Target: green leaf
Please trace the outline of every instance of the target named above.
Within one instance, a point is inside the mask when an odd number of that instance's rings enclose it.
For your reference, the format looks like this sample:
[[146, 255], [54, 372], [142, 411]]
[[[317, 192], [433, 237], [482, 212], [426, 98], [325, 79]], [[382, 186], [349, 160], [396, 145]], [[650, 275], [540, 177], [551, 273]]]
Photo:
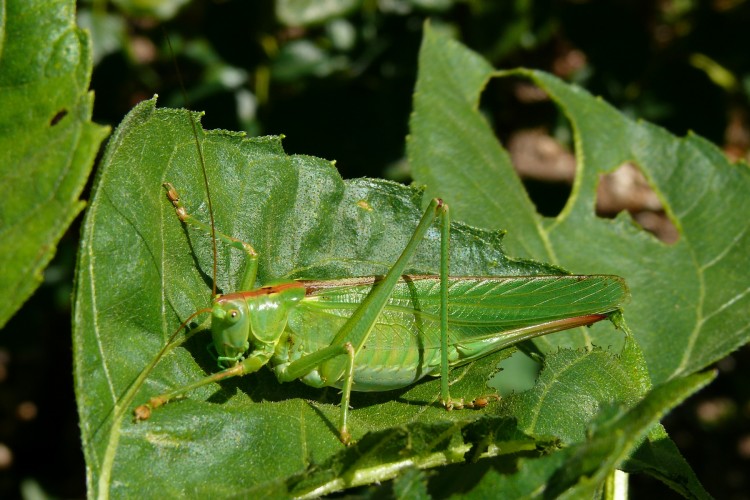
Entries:
[[510, 415], [516, 416], [523, 431], [531, 435], [555, 435], [567, 444], [583, 441], [588, 424], [603, 411], [607, 411], [612, 407], [630, 407], [640, 400], [649, 388], [648, 378], [638, 347], [629, 336], [621, 356], [614, 356], [609, 352], [598, 349], [590, 351], [563, 349], [545, 357], [545, 366], [533, 389], [507, 397], [503, 401]]
[[[521, 459], [517, 473], [505, 475], [492, 471], [485, 475], [472, 492], [472, 497], [483, 498], [502, 492], [506, 496], [514, 498], [525, 498], [543, 495], [550, 498], [591, 498], [599, 492], [608, 476], [623, 464], [653, 427], [666, 412], [693, 393], [713, 380], [715, 373], [709, 372], [672, 380], [652, 390], [641, 400], [629, 409], [613, 407], [609, 418], [603, 418], [605, 413], [591, 426], [588, 437], [572, 446], [538, 459]], [[673, 485], [680, 485], [677, 491], [690, 498], [710, 498], [687, 467], [672, 477]]]
[[[572, 448], [566, 466], [555, 473], [550, 482], [552, 496], [564, 493], [567, 498], [579, 498], [595, 493], [608, 475], [621, 466], [624, 460], [631, 455], [649, 431], [669, 410], [712, 381], [716, 377], [716, 372], [705, 372], [669, 381], [653, 389], [636, 405], [628, 411], [617, 414], [605, 421], [600, 418], [593, 427], [592, 437], [587, 441]], [[692, 489], [684, 489], [699, 498], [711, 498], [699, 483], [695, 482], [690, 485]], [[568, 484], [576, 485], [566, 492]]]
[[406, 470], [404, 474], [398, 477], [394, 482], [394, 498], [399, 499], [427, 500], [431, 498], [427, 490], [426, 483], [425, 474], [421, 469], [412, 468]]
[[95, 154], [108, 129], [90, 122], [93, 94], [87, 91], [91, 74], [91, 48], [87, 33], [76, 28], [74, 18], [75, 1], [66, 2], [14, 0], [4, 3], [0, 31], [2, 43], [2, 64], [0, 73], [0, 201], [0, 329], [41, 283], [43, 271], [54, 255], [57, 243], [84, 205], [79, 196], [89, 175]]
[[162, 20], [167, 20], [173, 18], [183, 6], [187, 4], [191, 0], [113, 0], [117, 7], [131, 16], [155, 17]]
[[[393, 477], [407, 467], [422, 469], [461, 463], [465, 457], [472, 461], [490, 458], [496, 463], [502, 463], [505, 467], [514, 468], [520, 458], [536, 454], [538, 450], [554, 450], [558, 444], [553, 438], [535, 439], [518, 430], [514, 420], [509, 418], [485, 416], [470, 423], [449, 422], [435, 423], [414, 423], [368, 434], [355, 446], [337, 454], [317, 469], [290, 479], [288, 492], [296, 496], [310, 497], [337, 491], [344, 487], [368, 484]], [[463, 487], [474, 488], [474, 484], [466, 484], [454, 477], [450, 485], [441, 489], [445, 496]], [[398, 491], [401, 481], [395, 481], [394, 490]], [[462, 464], [463, 469], [472, 465]]]
[[[680, 139], [653, 125], [631, 120], [585, 91], [545, 73], [523, 69], [497, 72], [476, 54], [427, 26], [421, 51], [408, 150], [415, 180], [428, 186], [427, 195], [443, 197], [451, 206], [458, 219], [479, 227], [508, 229], [508, 253], [551, 262], [578, 274], [616, 274], [625, 277], [634, 298], [624, 311], [643, 351], [654, 384], [703, 369], [750, 340], [750, 267], [746, 265], [750, 244], [747, 216], [750, 211], [750, 171], [744, 163], [731, 165], [719, 149], [694, 134]], [[572, 125], [577, 157], [577, 177], [565, 209], [555, 218], [540, 217], [512, 168], [509, 158], [478, 109], [480, 94], [491, 77], [521, 76], [532, 80], [556, 102]], [[626, 213], [606, 221], [594, 215], [596, 188], [600, 175], [612, 171], [627, 161], [638, 165], [663, 203], [670, 218], [679, 230], [680, 240], [674, 245], [665, 245], [636, 226]], [[583, 340], [567, 335], [540, 338], [534, 342], [545, 350]], [[602, 346], [617, 345], [613, 336], [592, 336], [588, 341]]]
[[660, 424], [651, 428], [647, 438], [631, 456], [629, 460], [622, 466], [622, 470], [633, 473], [638, 472], [644, 472], [657, 478], [685, 497], [690, 498], [704, 498], [708, 496], [692, 470], [680, 453], [677, 447], [667, 434], [665, 430]]
[[[323, 471], [315, 486], [305, 482], [305, 492], [329, 484], [332, 464], [340, 462], [350, 476], [357, 472], [371, 482], [394, 477], [388, 461], [404, 461], [399, 453], [375, 454], [378, 463], [363, 462], [354, 451], [344, 450], [336, 435], [340, 397], [335, 390], [321, 391], [296, 383], [279, 384], [269, 370], [191, 392], [187, 399], [161, 407], [146, 423], [132, 423], [132, 410], [152, 396], [196, 380], [215, 370], [215, 362], [205, 348], [210, 336], [197, 336], [181, 347], [169, 350], [151, 372], [146, 371], [183, 319], [211, 303], [212, 255], [209, 235], [182, 227], [161, 185], [167, 180], [175, 185], [187, 210], [201, 220], [208, 221], [206, 193], [191, 123], [198, 115], [181, 110], [157, 109], [153, 100], [139, 104], [115, 131], [107, 147], [86, 216], [79, 255], [74, 325], [76, 388], [91, 494], [125, 496], [135, 491], [173, 496], [187, 491], [222, 496], [243, 492], [278, 491], [288, 478]], [[206, 161], [217, 230], [252, 243], [260, 255], [258, 279], [261, 284], [284, 278], [324, 279], [384, 274], [403, 250], [421, 215], [422, 192], [392, 182], [364, 179], [343, 182], [330, 161], [284, 154], [278, 136], [249, 139], [240, 134], [218, 131], [205, 132], [198, 126], [198, 137]], [[453, 462], [471, 448], [460, 430], [484, 414], [470, 411], [446, 412], [439, 403], [438, 379], [398, 391], [354, 394], [349, 423], [361, 451], [382, 441], [365, 435], [377, 431], [396, 437], [406, 427], [417, 462], [436, 453], [433, 438], [410, 427], [416, 424], [443, 427]], [[502, 234], [453, 224], [451, 238], [452, 270], [458, 275], [520, 275], [561, 273], [557, 267], [507, 257], [502, 251]], [[505, 353], [499, 353], [452, 372], [454, 394], [471, 397], [487, 393], [486, 380]], [[241, 252], [220, 245], [217, 284], [221, 291], [236, 291], [244, 263]], [[439, 269], [439, 230], [432, 228], [408, 267], [411, 273], [436, 273]], [[598, 324], [594, 329], [611, 329], [612, 325]], [[354, 484], [337, 480], [338, 487]]]
[[343, 16], [349, 13], [359, 7], [361, 0], [276, 0], [275, 7], [276, 16], [281, 23], [287, 26], [307, 26], [321, 24], [335, 18]]

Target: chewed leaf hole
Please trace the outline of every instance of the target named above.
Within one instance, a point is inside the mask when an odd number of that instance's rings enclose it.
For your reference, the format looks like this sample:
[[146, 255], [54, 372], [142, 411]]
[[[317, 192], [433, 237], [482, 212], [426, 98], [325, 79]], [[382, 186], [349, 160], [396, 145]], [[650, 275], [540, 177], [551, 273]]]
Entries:
[[515, 393], [520, 393], [530, 389], [535, 385], [538, 376], [542, 368], [541, 363], [533, 359], [520, 350], [516, 350], [512, 355], [507, 358], [502, 360], [498, 365], [501, 370], [488, 382], [488, 386], [494, 388], [500, 395], [505, 396]]
[[599, 216], [611, 218], [624, 210], [628, 211], [636, 223], [665, 243], [673, 244], [679, 240], [679, 234], [677, 229], [666, 214], [663, 205], [641, 171], [635, 164], [625, 163], [612, 172], [601, 176], [597, 191], [596, 211]]
[[542, 215], [552, 217], [558, 215], [563, 208], [569, 197], [576, 170], [575, 156], [556, 140], [540, 128], [515, 131], [509, 138], [507, 146], [514, 166], [538, 212]]
[[68, 113], [67, 109], [62, 109], [56, 113], [51, 119], [50, 122], [50, 126], [54, 126], [58, 124]]
[[572, 150], [572, 132], [568, 123], [544, 90], [523, 79], [513, 78], [491, 80], [482, 95], [481, 107], [486, 118], [494, 129], [495, 135], [508, 152], [512, 163], [538, 213], [550, 217], [558, 215], [568, 201], [576, 171], [576, 160]]

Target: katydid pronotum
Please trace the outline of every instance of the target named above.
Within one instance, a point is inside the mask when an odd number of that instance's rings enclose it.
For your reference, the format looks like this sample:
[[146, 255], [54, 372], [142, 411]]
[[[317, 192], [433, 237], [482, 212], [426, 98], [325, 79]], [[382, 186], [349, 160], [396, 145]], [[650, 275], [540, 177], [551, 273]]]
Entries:
[[[348, 445], [352, 438], [347, 424], [351, 391], [385, 391], [406, 387], [427, 376], [441, 376], [440, 400], [446, 409], [485, 405], [488, 398], [480, 398], [469, 403], [450, 397], [448, 371], [521, 341], [575, 327], [591, 325], [618, 312], [628, 296], [623, 278], [607, 275], [579, 275], [483, 277], [450, 277], [448, 257], [450, 226], [449, 207], [439, 199], [432, 199], [402, 253], [384, 277], [350, 277], [321, 281], [292, 280], [275, 282], [255, 289], [259, 256], [251, 244], [215, 230], [208, 186], [203, 165], [211, 222], [198, 221], [184, 206], [175, 187], [165, 182], [167, 196], [182, 223], [210, 233], [214, 250], [213, 307], [195, 312], [178, 330], [199, 314], [210, 313], [213, 344], [221, 371], [153, 398], [135, 409], [136, 420], [146, 420], [156, 408], [196, 388], [231, 377], [252, 373], [269, 364], [280, 382], [299, 380], [313, 387], [333, 386], [342, 389], [339, 429], [339, 440]], [[216, 239], [243, 253], [246, 262], [239, 292], [216, 294]], [[404, 275], [404, 270], [436, 218], [441, 222], [440, 270], [438, 275]], [[202, 150], [194, 128], [197, 151], [203, 163]]]

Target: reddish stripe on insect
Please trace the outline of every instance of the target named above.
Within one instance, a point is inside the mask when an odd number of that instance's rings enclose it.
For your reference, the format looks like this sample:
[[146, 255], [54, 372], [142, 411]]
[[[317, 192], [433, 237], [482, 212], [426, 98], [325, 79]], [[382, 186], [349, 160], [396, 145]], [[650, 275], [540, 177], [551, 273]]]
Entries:
[[277, 293], [281, 293], [285, 290], [296, 288], [307, 288], [302, 283], [296, 282], [290, 282], [281, 284], [261, 287], [250, 291], [237, 292], [221, 295], [216, 298], [216, 303], [223, 303], [238, 299], [244, 299]]

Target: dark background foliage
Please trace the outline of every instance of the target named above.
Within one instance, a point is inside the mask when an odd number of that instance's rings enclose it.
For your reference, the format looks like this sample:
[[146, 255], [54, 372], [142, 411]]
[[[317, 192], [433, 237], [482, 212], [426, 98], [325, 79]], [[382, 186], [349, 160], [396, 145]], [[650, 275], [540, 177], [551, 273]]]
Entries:
[[[96, 93], [94, 122], [116, 125], [134, 104], [158, 92], [161, 106], [185, 106], [174, 62], [184, 80], [191, 109], [205, 110], [204, 127], [247, 131], [251, 134], [284, 134], [286, 151], [335, 159], [343, 177], [384, 176], [409, 181], [404, 149], [423, 20], [430, 17], [435, 28], [448, 30], [499, 68], [523, 66], [545, 70], [583, 86], [629, 114], [655, 122], [680, 135], [692, 130], [721, 146], [731, 158], [749, 158], [750, 64], [746, 31], [750, 17], [750, 2], [741, 0], [579, 1], [496, 2], [437, 0], [341, 1], [342, 10], [305, 18], [306, 10], [292, 8], [293, 2], [224, 0], [162, 1], [163, 11], [140, 11], [137, 1], [120, 0], [109, 5], [105, 2], [79, 2], [79, 24], [92, 30], [95, 58], [92, 86]], [[70, 295], [79, 227], [75, 225], [64, 238], [39, 290], [6, 327], [0, 339], [0, 494], [5, 498], [42, 491], [54, 496], [84, 497], [85, 479], [73, 395], [70, 338]], [[718, 363], [719, 379], [668, 416], [664, 424], [710, 493], [720, 498], [750, 498], [746, 471], [750, 466], [750, 390], [745, 382], [750, 376], [750, 350], [746, 347]], [[574, 164], [570, 130], [553, 105], [533, 87], [520, 82], [491, 83], [483, 96], [483, 110], [512, 156], [540, 212], [553, 215], [565, 203]], [[628, 208], [642, 225], [667, 240], [675, 236], [653, 196], [641, 185], [622, 200], [603, 193], [599, 208], [605, 217]], [[671, 491], [642, 475], [632, 480], [633, 495]]]

